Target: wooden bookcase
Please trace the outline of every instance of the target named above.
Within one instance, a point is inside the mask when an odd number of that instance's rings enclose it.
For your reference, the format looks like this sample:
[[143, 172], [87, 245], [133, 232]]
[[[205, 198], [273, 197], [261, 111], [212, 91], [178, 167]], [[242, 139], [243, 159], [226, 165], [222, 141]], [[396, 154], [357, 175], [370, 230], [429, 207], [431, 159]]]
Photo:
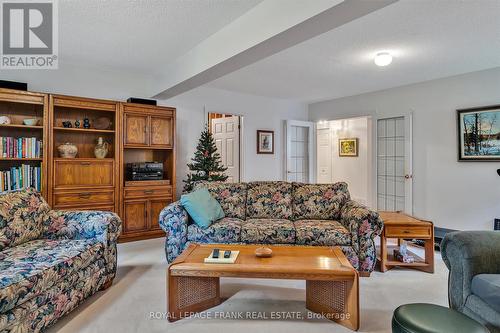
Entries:
[[[119, 241], [128, 241], [166, 236], [158, 224], [159, 213], [167, 205], [175, 200], [175, 132], [176, 108], [155, 106], [69, 96], [47, 94], [4, 89], [0, 89], [0, 116], [7, 116], [12, 120], [10, 125], [0, 125], [0, 137], [34, 137], [42, 140], [43, 152], [41, 158], [5, 158], [0, 155], [0, 170], [7, 170], [14, 166], [25, 164], [41, 167], [41, 193], [54, 209], [67, 210], [103, 210], [116, 212], [123, 219], [123, 230]], [[136, 162], [147, 162], [149, 161], [163, 162], [164, 168], [164, 179], [155, 181], [128, 181], [125, 176], [126, 164]], [[65, 143], [71, 143], [77, 146], [78, 152], [75, 158], [61, 158], [57, 147]], [[95, 158], [94, 151], [99, 136], [110, 145], [106, 158], [101, 159]], [[104, 129], [96, 129], [93, 121], [105, 117], [111, 125]], [[25, 118], [39, 118], [38, 124], [33, 126], [22, 125]], [[90, 119], [90, 128], [84, 128], [84, 118]], [[71, 121], [72, 127], [64, 127], [63, 122]], [[79, 127], [74, 127], [77, 119], [80, 123]]]
[[[121, 103], [122, 126], [123, 140], [121, 140], [121, 164], [120, 176], [122, 187], [122, 207], [123, 231], [119, 241], [126, 241], [151, 238], [164, 236], [165, 234], [160, 228], [158, 224], [159, 213], [163, 208], [174, 200], [175, 194], [175, 119], [176, 113], [175, 108], [144, 105], [129, 103]], [[164, 179], [155, 181], [128, 181], [125, 176], [127, 163], [142, 162], [149, 161], [162, 162], [164, 167]]]
[[[118, 180], [119, 168], [118, 164], [120, 151], [119, 146], [120, 137], [119, 114], [119, 103], [112, 101], [56, 95], [51, 95], [49, 99], [49, 108], [50, 156], [51, 166], [49, 170], [49, 201], [55, 209], [76, 210], [107, 210], [119, 213], [119, 184]], [[77, 146], [78, 152], [75, 158], [61, 158], [57, 147], [65, 143], [71, 143]], [[94, 149], [100, 136], [108, 144], [109, 150], [106, 158], [99, 159], [94, 156]], [[105, 129], [96, 129], [94, 125], [95, 119], [104, 118], [109, 120], [110, 126]], [[84, 128], [84, 118], [90, 119], [90, 128]], [[70, 121], [73, 127], [67, 129], [62, 125], [66, 121]], [[74, 127], [77, 119], [80, 123], [79, 127]]]
[[[18, 167], [24, 164], [41, 168], [41, 193], [47, 199], [48, 161], [48, 132], [47, 128], [48, 118], [48, 95], [46, 94], [14, 90], [0, 88], [0, 116], [7, 116], [11, 119], [11, 124], [5, 125], [0, 125], [0, 136], [18, 138], [24, 137], [35, 138], [42, 141], [42, 150], [41, 157], [33, 158], [4, 157], [0, 154], [0, 171], [6, 171], [13, 167]], [[23, 120], [27, 118], [34, 118], [38, 119], [38, 123], [33, 126], [29, 126], [23, 125]]]

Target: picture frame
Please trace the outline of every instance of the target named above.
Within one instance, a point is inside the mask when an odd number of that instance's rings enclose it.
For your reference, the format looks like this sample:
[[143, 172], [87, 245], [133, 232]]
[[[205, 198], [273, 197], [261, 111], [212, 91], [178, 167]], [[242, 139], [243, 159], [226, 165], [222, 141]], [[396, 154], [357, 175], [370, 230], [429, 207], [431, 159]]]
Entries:
[[339, 141], [339, 156], [342, 157], [358, 157], [359, 152], [358, 151], [358, 145], [359, 141], [358, 138], [340, 138]]
[[500, 105], [490, 105], [492, 106], [477, 107], [457, 110], [458, 157], [458, 161], [500, 161]]
[[257, 130], [257, 154], [274, 154], [274, 131], [268, 130]]

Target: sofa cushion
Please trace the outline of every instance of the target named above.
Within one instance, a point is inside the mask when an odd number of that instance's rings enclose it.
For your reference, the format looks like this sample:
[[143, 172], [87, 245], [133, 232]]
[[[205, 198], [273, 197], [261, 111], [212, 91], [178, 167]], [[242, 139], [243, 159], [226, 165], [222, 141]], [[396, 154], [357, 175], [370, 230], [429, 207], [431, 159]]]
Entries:
[[491, 307], [496, 311], [500, 313], [500, 274], [480, 274], [473, 277], [471, 287], [471, 292], [480, 298]]
[[84, 268], [104, 255], [104, 247], [102, 243], [85, 240], [34, 240], [17, 246], [8, 248], [0, 252], [0, 313], [5, 312], [44, 292], [69, 274]]
[[250, 244], [294, 244], [296, 235], [294, 226], [292, 221], [281, 219], [250, 219], [243, 223], [241, 230], [241, 241]]
[[278, 181], [274, 182], [252, 182], [248, 184], [246, 217], [247, 219], [251, 218], [288, 219], [292, 218], [293, 213], [292, 208], [292, 184], [287, 182]]
[[232, 218], [245, 219], [245, 213], [247, 193], [247, 183], [236, 183], [214, 182], [200, 182], [195, 185], [195, 189], [206, 188], [214, 198], [218, 201], [222, 208], [226, 217]]
[[243, 220], [235, 218], [229, 218], [225, 217], [213, 223], [207, 228], [201, 228], [195, 224], [190, 224], [188, 227], [188, 241], [203, 243], [236, 243], [240, 241], [240, 233]]
[[206, 188], [202, 188], [181, 196], [180, 202], [194, 222], [201, 228], [207, 228], [214, 222], [219, 219], [225, 217], [223, 210], [219, 203], [211, 195]]
[[299, 220], [294, 222], [296, 233], [296, 244], [301, 245], [331, 246], [344, 245], [351, 245], [351, 236], [348, 230], [341, 224], [337, 221], [331, 220]]
[[339, 220], [341, 207], [350, 199], [350, 196], [345, 181], [332, 184], [315, 184], [293, 183], [293, 189], [294, 219], [296, 220], [300, 219]]
[[43, 219], [51, 209], [39, 193], [32, 189], [22, 190], [0, 194], [0, 251], [6, 248], [18, 245], [39, 238], [42, 232], [42, 227]]

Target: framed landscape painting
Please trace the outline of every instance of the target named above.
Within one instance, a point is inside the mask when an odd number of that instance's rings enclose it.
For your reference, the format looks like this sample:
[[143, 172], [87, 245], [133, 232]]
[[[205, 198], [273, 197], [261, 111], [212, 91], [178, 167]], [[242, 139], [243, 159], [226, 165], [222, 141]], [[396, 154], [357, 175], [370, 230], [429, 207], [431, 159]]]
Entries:
[[358, 155], [358, 139], [356, 138], [342, 138], [344, 139], [339, 139], [339, 156], [342, 157], [357, 157]]
[[458, 161], [500, 161], [500, 104], [494, 106], [457, 110], [458, 144]]

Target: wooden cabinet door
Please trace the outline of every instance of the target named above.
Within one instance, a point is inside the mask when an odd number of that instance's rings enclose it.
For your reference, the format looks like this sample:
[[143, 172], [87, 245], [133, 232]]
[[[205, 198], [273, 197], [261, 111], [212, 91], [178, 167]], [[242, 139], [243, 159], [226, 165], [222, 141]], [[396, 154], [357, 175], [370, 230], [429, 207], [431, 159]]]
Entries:
[[148, 231], [148, 200], [134, 200], [132, 201], [125, 201], [124, 208], [124, 216], [123, 233], [131, 233], [143, 231]]
[[95, 187], [113, 187], [115, 183], [114, 178], [115, 173], [113, 160], [83, 159], [56, 159], [54, 165], [54, 188]]
[[145, 115], [136, 114], [128, 113], [124, 113], [124, 143], [126, 147], [127, 145], [134, 146], [149, 146], [149, 137], [148, 133], [149, 129], [149, 116]]
[[150, 200], [150, 229], [153, 230], [157, 230], [161, 229], [159, 225], [159, 215], [162, 210], [169, 204], [173, 201], [169, 198], [160, 198], [158, 199], [154, 199]]
[[173, 117], [169, 116], [151, 116], [150, 121], [150, 142], [151, 146], [168, 148], [172, 148], [174, 143], [173, 130]]

